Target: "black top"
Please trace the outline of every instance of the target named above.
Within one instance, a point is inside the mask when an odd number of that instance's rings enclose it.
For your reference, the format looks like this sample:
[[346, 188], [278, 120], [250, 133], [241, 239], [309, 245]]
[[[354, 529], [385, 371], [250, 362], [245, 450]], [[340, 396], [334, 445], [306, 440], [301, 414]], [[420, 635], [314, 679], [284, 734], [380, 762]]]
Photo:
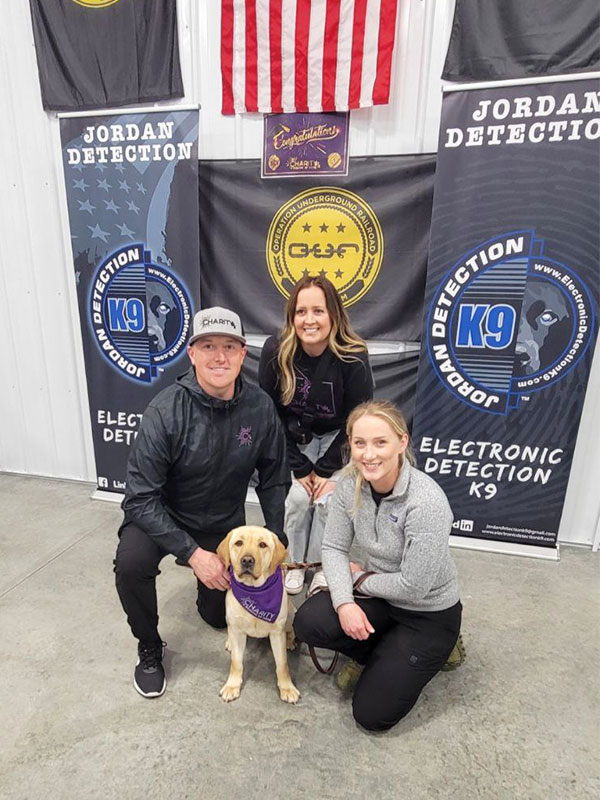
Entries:
[[[311, 391], [313, 379], [320, 361], [325, 356], [310, 357], [299, 347], [294, 358], [294, 368], [296, 376], [296, 391], [289, 406], [283, 406], [281, 402], [277, 357], [278, 337], [272, 336], [266, 340], [262, 350], [259, 368], [259, 384], [272, 398], [286, 430], [288, 455], [291, 468], [296, 478], [304, 477], [314, 470], [320, 477], [329, 477], [343, 465], [342, 448], [346, 440], [345, 425], [350, 411], [359, 404], [373, 397], [373, 380], [367, 352], [359, 352], [348, 362], [334, 357], [329, 368], [318, 385]], [[309, 390], [311, 403], [315, 405], [315, 418], [312, 428], [314, 434], [320, 435], [337, 430], [338, 434], [324, 455], [314, 464], [300, 452], [297, 444], [289, 435], [287, 423], [291, 416], [302, 418]]]
[[384, 493], [380, 493], [375, 490], [371, 484], [370, 489], [372, 497], [375, 503], [378, 508], [383, 498], [391, 495], [393, 491], [393, 488]]
[[199, 385], [191, 366], [187, 373], [161, 392], [150, 402], [144, 414], [138, 435], [130, 451], [125, 496], [122, 506], [125, 515], [124, 524], [132, 521], [167, 551], [187, 561], [206, 533], [226, 535], [229, 530], [245, 523], [244, 506], [247, 488], [254, 471], [258, 469], [259, 483], [256, 489], [267, 526], [287, 545], [283, 531], [285, 498], [289, 489], [290, 481], [285, 452], [285, 440], [279, 418], [269, 397], [262, 391], [238, 378], [233, 399], [227, 401], [208, 396]]

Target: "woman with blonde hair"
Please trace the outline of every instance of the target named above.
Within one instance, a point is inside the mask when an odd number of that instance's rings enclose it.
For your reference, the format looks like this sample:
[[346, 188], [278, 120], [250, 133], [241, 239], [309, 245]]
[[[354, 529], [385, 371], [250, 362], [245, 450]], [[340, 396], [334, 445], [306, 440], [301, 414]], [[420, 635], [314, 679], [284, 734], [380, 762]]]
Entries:
[[[294, 625], [298, 638], [312, 646], [337, 650], [363, 667], [353, 695], [353, 713], [356, 721], [368, 730], [388, 730], [404, 717], [415, 704], [424, 686], [443, 668], [459, 637], [462, 607], [459, 598], [456, 570], [449, 553], [449, 539], [453, 517], [446, 495], [432, 478], [415, 468], [404, 417], [392, 403], [374, 401], [360, 405], [348, 416], [347, 429], [351, 460], [331, 499], [323, 544], [323, 570], [330, 592], [316, 592], [299, 608]], [[360, 548], [362, 564], [350, 561], [351, 546]]]
[[[272, 398], [286, 429], [288, 457], [294, 480], [287, 499], [285, 528], [289, 541], [290, 559], [295, 562], [321, 561], [321, 548], [327, 502], [335, 486], [336, 473], [343, 465], [342, 448], [345, 442], [345, 424], [352, 408], [373, 396], [373, 382], [365, 342], [354, 332], [337, 291], [327, 277], [306, 276], [295, 284], [286, 304], [284, 325], [279, 337], [271, 336], [263, 347], [259, 368], [259, 384]], [[301, 592], [304, 582], [304, 569], [294, 569], [286, 573], [286, 588], [290, 594]]]

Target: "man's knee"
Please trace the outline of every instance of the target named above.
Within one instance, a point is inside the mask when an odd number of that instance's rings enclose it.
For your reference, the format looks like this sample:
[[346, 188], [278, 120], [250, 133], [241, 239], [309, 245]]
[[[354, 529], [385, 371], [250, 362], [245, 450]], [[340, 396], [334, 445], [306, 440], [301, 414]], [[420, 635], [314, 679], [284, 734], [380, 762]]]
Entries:
[[114, 561], [114, 571], [118, 578], [125, 579], [154, 579], [159, 573], [158, 564], [162, 556], [150, 543], [146, 544], [141, 536], [121, 538], [116, 553]]
[[197, 599], [197, 610], [201, 617], [207, 624], [216, 629], [223, 629], [227, 627], [225, 608], [225, 597], [226, 593], [215, 590], [203, 590], [199, 587]]

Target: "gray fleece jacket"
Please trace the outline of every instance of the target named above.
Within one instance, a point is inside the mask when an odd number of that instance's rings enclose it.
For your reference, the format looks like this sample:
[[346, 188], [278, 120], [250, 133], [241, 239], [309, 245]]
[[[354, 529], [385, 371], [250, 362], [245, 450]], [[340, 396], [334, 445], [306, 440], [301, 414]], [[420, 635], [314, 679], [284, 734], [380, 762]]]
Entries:
[[355, 478], [349, 475], [339, 481], [330, 501], [322, 551], [323, 570], [328, 583], [334, 608], [353, 601], [352, 578], [349, 566], [349, 552], [353, 543], [362, 549], [364, 570], [378, 573], [364, 580], [360, 593], [385, 599], [391, 604], [408, 610], [433, 612], [451, 608], [459, 599], [456, 569], [449, 553], [449, 538], [453, 516], [445, 493], [434, 480], [405, 461], [391, 495], [382, 499], [378, 509], [372, 497], [369, 484], [365, 483], [362, 490], [362, 502], [353, 520], [351, 514], [354, 500]]

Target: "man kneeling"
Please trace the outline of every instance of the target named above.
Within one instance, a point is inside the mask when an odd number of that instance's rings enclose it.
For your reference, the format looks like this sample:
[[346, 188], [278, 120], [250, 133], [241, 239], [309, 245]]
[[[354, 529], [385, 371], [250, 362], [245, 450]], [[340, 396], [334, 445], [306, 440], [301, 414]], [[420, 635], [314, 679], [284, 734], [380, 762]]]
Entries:
[[134, 676], [134, 688], [145, 697], [159, 697], [166, 689], [166, 679], [162, 661], [164, 646], [158, 631], [156, 581], [160, 560], [170, 553], [191, 567], [197, 579], [197, 607], [202, 619], [215, 628], [225, 628], [225, 592], [229, 587], [229, 574], [215, 550], [228, 531], [245, 523], [244, 505], [248, 484], [256, 467], [259, 477], [257, 492], [267, 526], [287, 545], [283, 529], [284, 505], [290, 482], [286, 460], [284, 435], [274, 405], [266, 393], [245, 383], [240, 374], [246, 352], [245, 339], [239, 316], [230, 310], [216, 307], [197, 312], [187, 351], [192, 364], [188, 371], [156, 396], [147, 407], [129, 459], [120, 539], [115, 560], [116, 587], [134, 637], [138, 640], [138, 660]]

